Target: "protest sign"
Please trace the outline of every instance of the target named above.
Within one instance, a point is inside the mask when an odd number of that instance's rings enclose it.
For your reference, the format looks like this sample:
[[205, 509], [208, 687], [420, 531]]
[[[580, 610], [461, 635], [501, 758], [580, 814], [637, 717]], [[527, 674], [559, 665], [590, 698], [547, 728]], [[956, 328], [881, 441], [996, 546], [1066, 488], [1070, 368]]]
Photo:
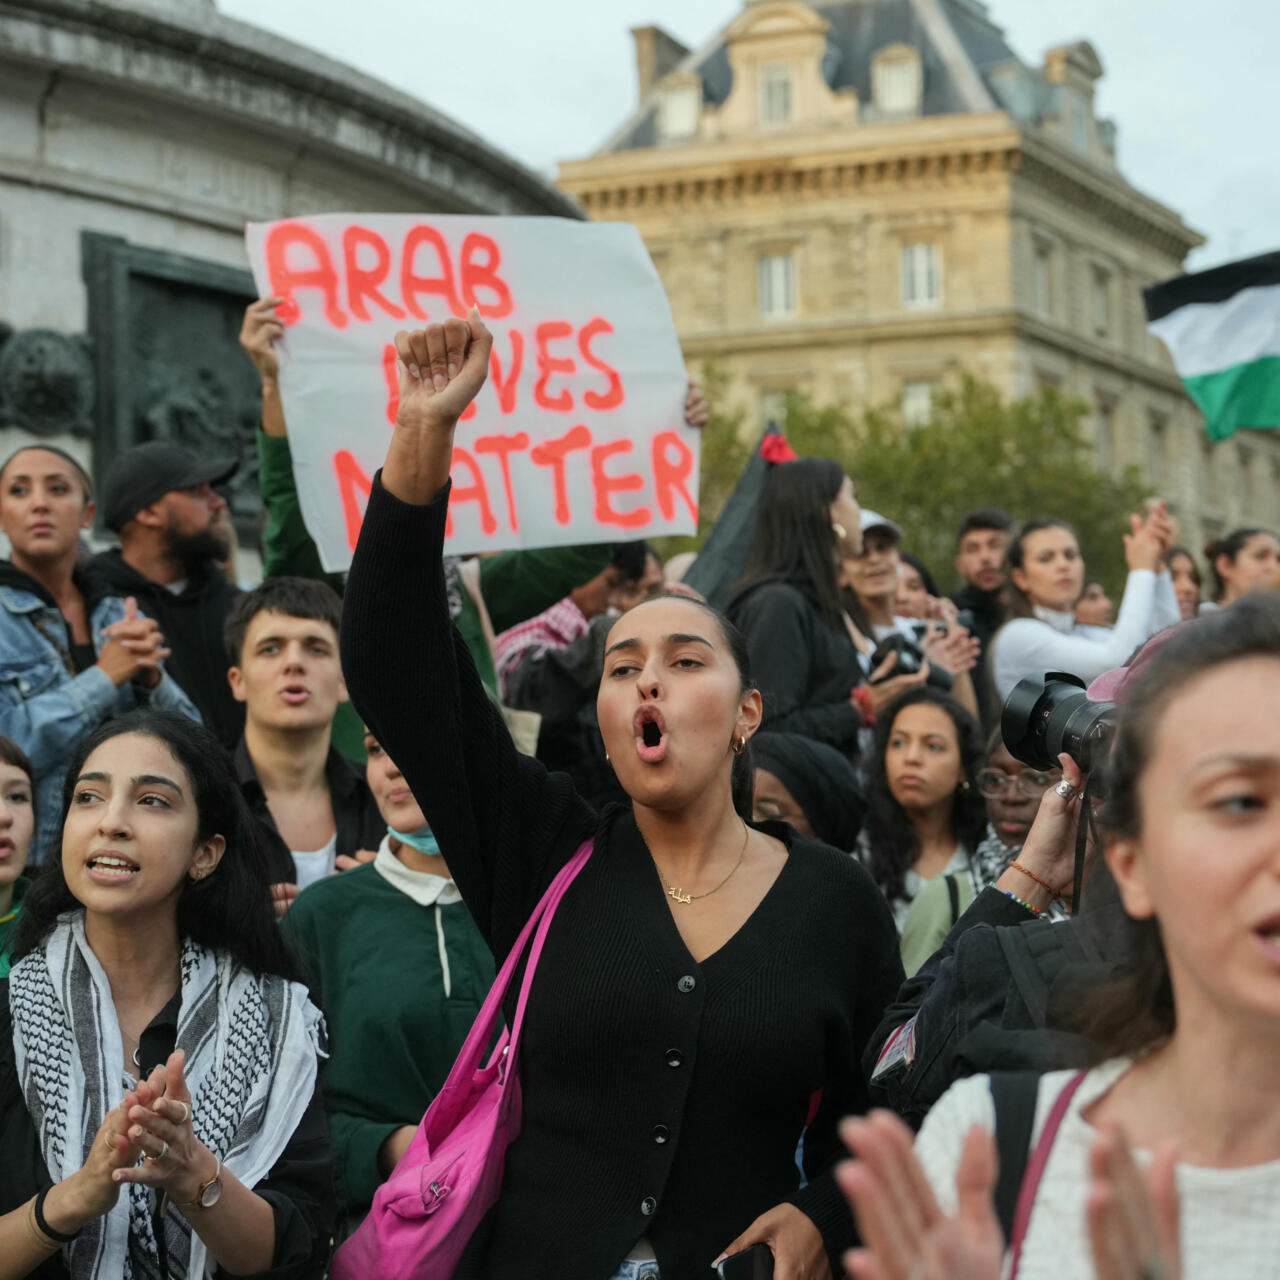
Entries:
[[465, 315], [474, 303], [495, 338], [487, 382], [457, 428], [447, 546], [454, 554], [637, 538], [696, 531], [699, 436], [682, 422], [687, 377], [665, 293], [643, 243], [632, 225], [545, 218], [332, 214], [247, 225], [246, 242], [259, 294], [281, 296], [280, 387], [303, 517], [329, 572], [349, 566], [373, 475], [383, 461], [397, 413], [398, 388], [394, 333]]

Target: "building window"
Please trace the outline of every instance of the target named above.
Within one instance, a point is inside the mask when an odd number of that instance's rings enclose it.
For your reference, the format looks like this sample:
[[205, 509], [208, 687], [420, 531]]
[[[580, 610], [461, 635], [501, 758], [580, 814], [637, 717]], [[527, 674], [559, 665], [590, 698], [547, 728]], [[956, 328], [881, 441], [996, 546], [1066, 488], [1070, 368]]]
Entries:
[[784, 389], [772, 389], [763, 392], [760, 397], [760, 410], [761, 426], [766, 427], [771, 424], [784, 428], [786, 424], [788, 391]]
[[1048, 318], [1052, 313], [1052, 246], [1042, 241], [1036, 241], [1034, 247], [1033, 270], [1033, 297], [1035, 314]]
[[1168, 434], [1167, 429], [1167, 416], [1152, 410], [1148, 416], [1147, 455], [1148, 481], [1160, 491], [1165, 487], [1167, 474], [1166, 455]]
[[901, 252], [901, 292], [903, 305], [907, 307], [931, 307], [939, 305], [941, 298], [941, 284], [940, 253], [937, 245], [930, 243], [903, 244]]
[[759, 303], [761, 315], [768, 320], [793, 316], [796, 309], [794, 254], [761, 256], [758, 265], [758, 283]]
[[878, 110], [886, 115], [917, 114], [920, 110], [922, 86], [920, 61], [918, 56], [896, 56], [879, 59], [875, 63], [873, 77], [873, 101]]
[[922, 380], [911, 380], [904, 383], [901, 396], [901, 414], [904, 424], [911, 426], [925, 425], [931, 420], [934, 395], [938, 389], [938, 384], [932, 381]]
[[659, 133], [665, 141], [692, 137], [698, 131], [701, 93], [697, 85], [680, 85], [662, 91], [659, 98], [658, 123]]
[[761, 70], [759, 115], [761, 123], [765, 125], [785, 124], [791, 120], [793, 112], [793, 73], [790, 63], [772, 63], [764, 66]]
[[1091, 307], [1092, 329], [1096, 337], [1107, 337], [1111, 330], [1111, 277], [1109, 272], [1103, 268], [1095, 266], [1091, 271]]

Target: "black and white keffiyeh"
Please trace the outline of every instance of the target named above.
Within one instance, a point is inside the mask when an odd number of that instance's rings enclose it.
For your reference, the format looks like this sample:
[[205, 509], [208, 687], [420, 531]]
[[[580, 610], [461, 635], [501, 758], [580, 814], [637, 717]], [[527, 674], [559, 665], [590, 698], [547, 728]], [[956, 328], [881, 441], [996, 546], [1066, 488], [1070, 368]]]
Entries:
[[[257, 977], [226, 955], [186, 941], [181, 954], [181, 996], [176, 1047], [185, 1050], [185, 1078], [191, 1094], [194, 1133], [249, 1188], [262, 1181], [283, 1152], [313, 1095], [323, 1037], [322, 1017], [301, 985], [273, 976]], [[123, 1048], [107, 977], [85, 938], [83, 911], [64, 913], [42, 946], [22, 959], [10, 973], [10, 997], [17, 1073], [51, 1178], [59, 1182], [82, 1167], [105, 1117], [136, 1082], [122, 1072]], [[89, 1224], [63, 1253], [75, 1280], [148, 1280], [161, 1274], [152, 1223], [153, 1195], [148, 1188], [128, 1183], [113, 1211]], [[182, 1214], [170, 1206], [164, 1218], [169, 1274], [176, 1280], [212, 1275], [216, 1266]]]

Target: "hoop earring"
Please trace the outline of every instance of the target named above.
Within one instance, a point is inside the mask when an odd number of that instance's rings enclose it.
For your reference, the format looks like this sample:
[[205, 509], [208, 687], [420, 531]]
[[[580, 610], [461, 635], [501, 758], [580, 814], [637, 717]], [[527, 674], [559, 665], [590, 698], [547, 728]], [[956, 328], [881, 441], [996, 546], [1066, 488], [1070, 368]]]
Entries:
[[747, 739], [744, 734], [731, 743], [731, 748], [735, 756], [741, 757], [746, 749]]
[[604, 757], [607, 764], [611, 764], [610, 754], [606, 748]]
[[838, 522], [833, 521], [831, 527], [838, 540], [842, 542], [846, 540], [848, 536], [847, 531], [843, 525]]

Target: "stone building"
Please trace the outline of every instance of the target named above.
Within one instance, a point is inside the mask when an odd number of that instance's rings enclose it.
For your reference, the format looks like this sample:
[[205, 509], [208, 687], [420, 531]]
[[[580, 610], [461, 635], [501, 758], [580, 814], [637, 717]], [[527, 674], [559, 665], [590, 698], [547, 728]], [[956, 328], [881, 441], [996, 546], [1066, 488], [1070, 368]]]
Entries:
[[1020, 62], [980, 0], [750, 0], [705, 46], [691, 51], [656, 26], [633, 30], [640, 103], [596, 154], [561, 166], [558, 181], [592, 217], [637, 223], [666, 285], [686, 355], [695, 364], [710, 358], [729, 374], [732, 398], [755, 422], [776, 414], [783, 391], [793, 388], [855, 410], [896, 401], [907, 421], [927, 420], [933, 390], [968, 370], [1016, 397], [1051, 383], [1089, 402], [1099, 460], [1109, 469], [1135, 463], [1176, 504], [1189, 542], [1248, 520], [1280, 525], [1280, 435], [1249, 432], [1214, 447], [1159, 341], [1146, 335], [1141, 288], [1180, 272], [1187, 252], [1203, 241], [1174, 211], [1129, 185], [1117, 167], [1117, 129], [1093, 110], [1102, 63], [1088, 42], [1052, 49], [1038, 68]]
[[245, 461], [232, 496], [243, 535], [252, 538], [257, 504], [252, 436], [258, 413], [257, 377], [236, 343], [243, 304], [254, 295], [243, 244], [244, 222], [326, 211], [582, 215], [571, 199], [455, 122], [417, 100], [306, 49], [219, 14], [213, 0], [0, 0], [0, 457], [27, 439], [56, 439], [101, 473], [116, 451], [142, 438], [173, 438], [211, 456], [236, 453]]

